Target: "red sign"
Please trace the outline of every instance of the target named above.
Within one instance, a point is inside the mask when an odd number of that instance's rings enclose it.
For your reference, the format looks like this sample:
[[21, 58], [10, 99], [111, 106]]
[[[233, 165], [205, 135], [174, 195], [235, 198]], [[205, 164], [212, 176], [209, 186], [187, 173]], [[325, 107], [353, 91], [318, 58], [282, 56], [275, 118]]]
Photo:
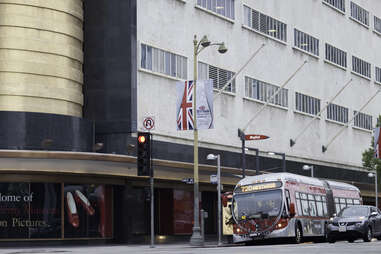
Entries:
[[268, 139], [269, 137], [264, 135], [250, 134], [246, 135], [245, 136], [245, 140], [261, 140]]

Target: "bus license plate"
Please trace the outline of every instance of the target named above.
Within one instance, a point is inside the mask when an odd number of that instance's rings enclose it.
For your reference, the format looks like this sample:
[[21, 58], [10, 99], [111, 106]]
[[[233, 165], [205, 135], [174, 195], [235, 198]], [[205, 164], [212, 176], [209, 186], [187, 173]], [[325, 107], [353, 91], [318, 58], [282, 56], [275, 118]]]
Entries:
[[258, 236], [258, 233], [251, 233], [250, 236], [253, 237], [254, 237]]
[[346, 226], [339, 226], [339, 232], [346, 232], [347, 230]]

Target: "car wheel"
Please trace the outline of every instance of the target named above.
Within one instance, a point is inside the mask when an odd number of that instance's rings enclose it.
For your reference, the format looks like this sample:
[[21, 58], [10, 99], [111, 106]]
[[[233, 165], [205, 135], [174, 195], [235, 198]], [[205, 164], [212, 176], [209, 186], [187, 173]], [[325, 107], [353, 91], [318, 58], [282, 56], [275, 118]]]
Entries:
[[381, 240], [381, 235], [377, 237], [377, 240]]
[[354, 239], [353, 238], [349, 238], [347, 241], [350, 243], [353, 243], [354, 241]]
[[370, 227], [368, 227], [363, 237], [364, 242], [370, 242], [372, 238], [372, 231]]
[[301, 224], [297, 224], [295, 227], [295, 234], [294, 241], [296, 244], [300, 244], [302, 241], [302, 231], [300, 225]]
[[336, 239], [332, 236], [328, 234], [327, 239], [328, 242], [331, 243], [335, 243], [336, 241]]

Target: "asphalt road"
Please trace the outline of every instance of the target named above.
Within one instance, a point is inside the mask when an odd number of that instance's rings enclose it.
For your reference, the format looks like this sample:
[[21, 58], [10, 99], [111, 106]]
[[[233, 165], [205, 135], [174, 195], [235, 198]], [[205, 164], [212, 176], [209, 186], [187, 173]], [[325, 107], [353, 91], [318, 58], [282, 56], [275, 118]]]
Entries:
[[221, 254], [225, 253], [234, 254], [324, 254], [377, 254], [381, 254], [381, 241], [373, 241], [369, 243], [366, 243], [359, 240], [354, 243], [338, 242], [334, 244], [324, 243], [306, 243], [298, 245], [288, 244], [265, 245], [249, 246], [239, 246], [221, 247], [209, 246], [202, 248], [197, 248], [191, 247], [187, 244], [179, 244], [157, 245], [154, 249], [146, 245], [136, 245], [124, 246], [120, 245], [116, 246], [106, 246], [66, 247], [54, 247], [44, 248], [40, 247], [26, 248], [0, 248], [0, 254], [45, 254], [49, 253], [60, 254], [82, 254], [86, 253], [95, 254], [120, 254], [133, 253], [146, 254], [150, 253], [165, 254], [165, 253], [172, 254], [195, 254], [202, 253]]

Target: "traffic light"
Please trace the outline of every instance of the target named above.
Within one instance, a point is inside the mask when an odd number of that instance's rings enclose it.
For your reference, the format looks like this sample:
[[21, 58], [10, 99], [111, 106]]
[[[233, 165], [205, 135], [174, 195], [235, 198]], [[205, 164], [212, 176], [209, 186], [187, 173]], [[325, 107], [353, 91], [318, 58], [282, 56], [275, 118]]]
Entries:
[[138, 176], [151, 176], [152, 172], [151, 167], [151, 135], [150, 133], [142, 132], [138, 132], [137, 139], [137, 172]]

